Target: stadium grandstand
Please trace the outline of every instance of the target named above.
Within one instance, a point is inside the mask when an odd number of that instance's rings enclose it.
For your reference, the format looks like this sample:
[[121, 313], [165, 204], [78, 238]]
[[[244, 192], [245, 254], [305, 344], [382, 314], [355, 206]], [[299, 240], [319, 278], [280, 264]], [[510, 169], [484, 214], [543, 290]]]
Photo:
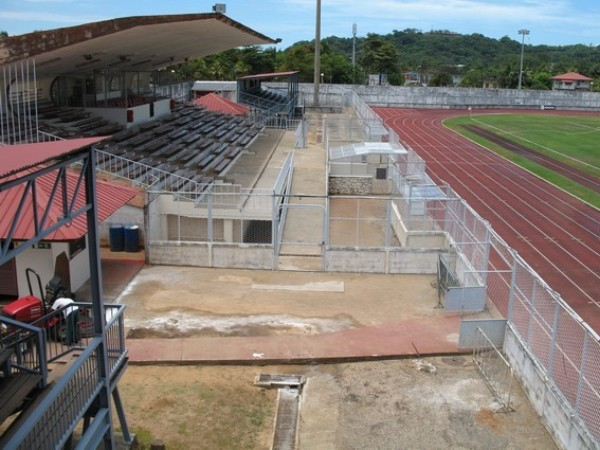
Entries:
[[[104, 305], [98, 280], [99, 262], [94, 183], [89, 178], [94, 176], [96, 155], [91, 143], [100, 142], [104, 152], [112, 158], [108, 168], [105, 157], [96, 168], [139, 185], [180, 192], [193, 182], [196, 194], [227, 173], [229, 166], [251, 145], [264, 125], [256, 118], [238, 117], [187, 103], [192, 83], [174, 83], [167, 67], [194, 58], [245, 45], [267, 44], [275, 41], [219, 13], [167, 16], [129, 17], [1, 39], [0, 138], [3, 164], [0, 193], [11, 192], [22, 198], [13, 218], [4, 214], [0, 266], [3, 270], [2, 289], [7, 290], [4, 280], [22, 278], [15, 271], [28, 261], [41, 261], [33, 252], [52, 247], [52, 231], [86, 213], [88, 234], [67, 246], [72, 259], [77, 252], [89, 255], [89, 261], [76, 260], [88, 268], [92, 281], [91, 304], [78, 304], [83, 309], [89, 308], [92, 323], [81, 341], [65, 345], [53, 345], [41, 327], [2, 316], [2, 367], [0, 416], [3, 421], [10, 417], [9, 426], [2, 429], [1, 448], [60, 448], [72, 446], [73, 431], [83, 422], [83, 430], [77, 441], [78, 448], [117, 448], [111, 409], [115, 407], [125, 445], [133, 442], [119, 396], [118, 381], [127, 366], [126, 349], [118, 337], [123, 335], [122, 309]], [[71, 353], [79, 356], [64, 375], [48, 373], [54, 361]], [[24, 228], [21, 222], [31, 215], [26, 208], [32, 208], [35, 225], [27, 236], [14, 233]], [[167, 174], [158, 183], [143, 176], [142, 165]], [[34, 186], [51, 177], [47, 195]], [[56, 223], [48, 224], [47, 213], [58, 206]], [[124, 160], [137, 167], [123, 174]], [[18, 296], [26, 296], [25, 288], [17, 283]], [[45, 279], [49, 270], [35, 266]], [[25, 346], [29, 349], [27, 356], [17, 350]], [[38, 223], [37, 206], [44, 210]], [[127, 188], [121, 196], [134, 195]], [[68, 188], [63, 180], [68, 170]], [[15, 246], [16, 241], [31, 245]], [[98, 375], [82, 377], [82, 373]]]
[[[408, 108], [438, 108], [444, 110], [542, 109], [548, 103], [566, 109], [599, 109], [600, 101], [584, 92], [568, 99], [556, 93], [507, 92], [367, 86], [322, 86], [314, 104], [313, 85], [299, 85], [296, 71], [245, 76], [237, 80], [237, 103], [248, 111], [242, 114], [191, 94], [198, 80], [174, 80], [167, 66], [242, 45], [268, 44], [276, 42], [218, 13], [118, 19], [48, 32], [7, 38], [0, 41], [3, 58], [0, 138], [5, 146], [86, 137], [95, 139], [85, 150], [92, 153], [98, 178], [143, 189], [144, 204], [113, 215], [111, 221], [134, 220], [139, 225], [147, 263], [257, 269], [435, 275], [439, 309], [462, 316], [457, 347], [495, 352], [514, 371], [558, 445], [565, 448], [592, 448], [600, 446], [600, 347], [592, 313], [584, 318], [497, 233], [486, 219], [457, 193], [458, 188], [434, 178], [423, 153], [432, 145], [407, 141], [418, 125], [401, 129], [402, 115], [416, 114]], [[112, 394], [127, 442], [127, 423], [119, 401], [116, 377], [106, 386], [103, 380], [77, 407], [69, 408], [50, 431], [43, 419], [55, 405], [48, 400], [32, 415], [24, 417], [17, 433], [8, 433], [0, 443], [11, 445], [47, 436], [62, 447], [79, 421], [93, 421], [85, 438], [94, 444], [115, 440], [112, 426], [99, 413], [107, 403], [106, 392]], [[309, 155], [323, 155], [322, 162], [296, 166], [297, 154]], [[66, 379], [51, 388], [56, 403], [69, 385]], [[109, 224], [104, 223], [91, 233], [109, 241]], [[496, 374], [483, 366], [484, 376], [495, 386]], [[91, 359], [91, 351], [82, 352], [82, 365]], [[475, 345], [482, 333], [491, 339]], [[394, 116], [388, 109], [406, 108]], [[107, 339], [102, 326], [97, 337]], [[90, 386], [76, 386], [86, 393]], [[4, 264], [11, 253], [2, 254]]]

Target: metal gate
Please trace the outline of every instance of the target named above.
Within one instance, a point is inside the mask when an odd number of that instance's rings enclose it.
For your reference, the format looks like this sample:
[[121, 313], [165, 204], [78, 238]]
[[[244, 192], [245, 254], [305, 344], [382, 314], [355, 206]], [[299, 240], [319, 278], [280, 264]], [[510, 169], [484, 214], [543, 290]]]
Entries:
[[[326, 243], [327, 230], [326, 209], [325, 204], [303, 204], [303, 197], [292, 197], [289, 201], [279, 205], [276, 217], [275, 229], [280, 231], [275, 233], [274, 252], [274, 269], [286, 270], [324, 271], [324, 251]], [[315, 201], [312, 197], [309, 201]]]

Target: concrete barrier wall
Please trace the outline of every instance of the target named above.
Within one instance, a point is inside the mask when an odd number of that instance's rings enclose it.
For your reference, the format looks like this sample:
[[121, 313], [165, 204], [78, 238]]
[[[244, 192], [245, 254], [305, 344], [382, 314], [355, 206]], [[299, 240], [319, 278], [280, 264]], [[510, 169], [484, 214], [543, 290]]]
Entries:
[[155, 241], [151, 241], [146, 253], [149, 264], [164, 265], [229, 268], [262, 269], [270, 270], [274, 267], [273, 254], [273, 248], [269, 246], [247, 246], [213, 244], [201, 242]]
[[435, 274], [437, 269], [438, 251], [428, 250], [418, 250], [402, 249], [382, 250], [328, 249], [325, 256], [326, 260], [325, 267], [328, 272], [382, 273], [393, 274]]
[[236, 268], [259, 269], [264, 269], [271, 270], [274, 266], [274, 251], [272, 246], [262, 246], [254, 245], [250, 247], [217, 245], [213, 245], [212, 252], [212, 267], [221, 268]]
[[356, 91], [366, 103], [372, 106], [393, 106], [450, 109], [471, 108], [476, 109], [507, 108], [540, 109], [544, 106], [551, 106], [561, 109], [572, 109], [595, 110], [600, 109], [600, 93], [575, 91], [547, 91], [504, 89], [462, 88], [444, 87], [437, 88], [429, 87], [393, 87], [361, 86]]
[[568, 406], [566, 401], [555, 387], [547, 378], [543, 369], [527, 351], [525, 346], [511, 326], [508, 326], [503, 350], [514, 372], [518, 376], [525, 391], [532, 405], [553, 437], [558, 446], [565, 449], [590, 449], [595, 448], [594, 440], [588, 433], [587, 429]]
[[210, 245], [206, 243], [196, 242], [158, 241], [151, 241], [146, 250], [146, 257], [149, 264], [162, 265], [187, 266], [210, 267]]
[[[245, 247], [197, 242], [155, 241], [151, 241], [146, 253], [149, 264], [164, 265], [205, 267], [223, 268], [256, 269], [272, 270], [275, 264], [272, 247], [256, 245]], [[423, 249], [416, 250], [406, 249], [391, 249], [357, 250], [353, 248], [341, 248], [337, 249], [328, 249], [325, 255], [326, 265], [326, 272], [340, 272], [406, 274], [436, 274], [439, 250]]]
[[405, 239], [405, 247], [409, 249], [448, 249], [448, 242], [446, 234], [442, 232], [425, 232], [411, 231], [406, 233]]
[[[547, 91], [534, 90], [466, 88], [452, 87], [410, 87], [386, 86], [332, 85], [327, 85], [321, 89], [322, 104], [327, 105], [326, 101], [328, 96], [337, 97], [344, 94], [349, 89], [355, 90], [368, 105], [373, 106], [417, 108], [465, 109], [469, 107], [476, 109], [508, 108], [539, 109], [543, 106], [553, 106], [559, 109], [590, 110], [600, 110], [600, 93], [596, 92], [551, 90]], [[313, 84], [301, 83], [300, 90], [305, 97], [313, 94]]]

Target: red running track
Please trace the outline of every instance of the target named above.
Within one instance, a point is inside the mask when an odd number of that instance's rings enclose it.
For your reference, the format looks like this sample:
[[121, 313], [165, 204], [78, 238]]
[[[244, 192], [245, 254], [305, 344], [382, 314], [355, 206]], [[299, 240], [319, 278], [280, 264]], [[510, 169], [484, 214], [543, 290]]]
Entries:
[[443, 126], [442, 121], [447, 118], [465, 114], [464, 112], [443, 110], [413, 110], [390, 108], [374, 108], [388, 127], [397, 132], [402, 142], [415, 150], [426, 162], [428, 175], [437, 183], [447, 183], [481, 215], [494, 229], [544, 280], [554, 290], [600, 335], [600, 211], [579, 200]]

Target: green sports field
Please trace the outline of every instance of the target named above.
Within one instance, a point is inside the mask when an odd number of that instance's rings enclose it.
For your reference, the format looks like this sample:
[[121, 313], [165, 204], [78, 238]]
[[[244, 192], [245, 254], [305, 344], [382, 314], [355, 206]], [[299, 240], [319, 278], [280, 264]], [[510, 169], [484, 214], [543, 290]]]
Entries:
[[473, 114], [472, 116], [456, 118], [445, 121], [446, 126], [482, 145], [593, 205], [600, 208], [600, 191], [587, 188], [544, 167], [537, 164], [518, 154], [464, 129], [464, 125], [476, 125], [505, 138], [562, 162], [594, 176], [600, 180], [600, 116], [581, 115], [506, 114]]

